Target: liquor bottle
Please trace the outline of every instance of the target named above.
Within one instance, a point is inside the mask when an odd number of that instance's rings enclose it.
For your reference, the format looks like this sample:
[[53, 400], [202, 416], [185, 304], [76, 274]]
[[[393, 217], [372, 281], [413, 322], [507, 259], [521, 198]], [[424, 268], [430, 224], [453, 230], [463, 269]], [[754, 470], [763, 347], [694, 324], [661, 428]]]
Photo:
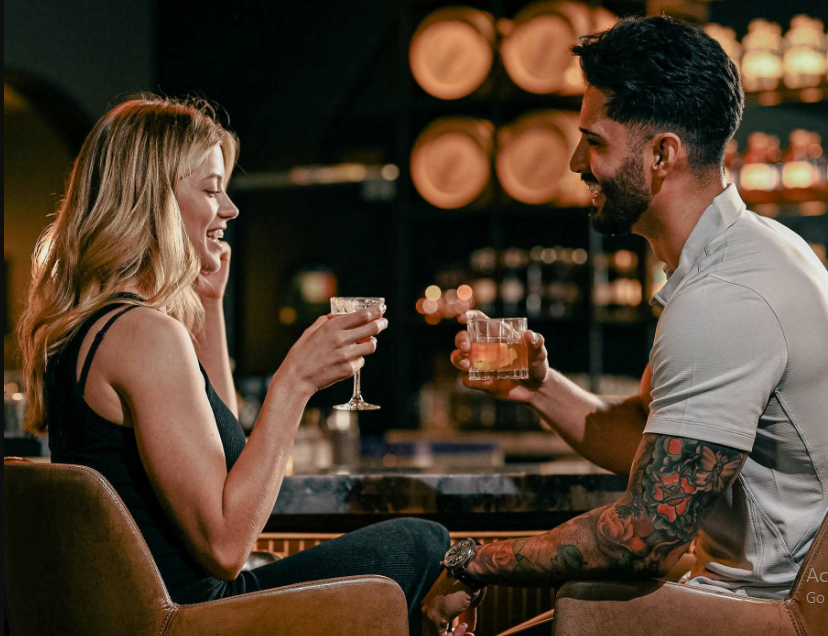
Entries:
[[543, 277], [542, 260], [543, 248], [540, 246], [535, 246], [530, 250], [529, 257], [529, 264], [527, 268], [527, 276], [526, 283], [527, 287], [526, 306], [526, 314], [528, 318], [538, 318], [542, 316], [543, 294]]
[[748, 139], [748, 148], [745, 155], [739, 181], [742, 189], [748, 191], [752, 190], [771, 191], [777, 188], [780, 182], [780, 177], [778, 168], [773, 160], [778, 161], [777, 154], [782, 155], [779, 151], [779, 138], [760, 132], [753, 132]]
[[521, 315], [525, 312], [526, 280], [526, 272], [529, 256], [525, 249], [510, 248], [503, 251], [501, 258], [503, 269], [503, 275], [500, 287], [500, 296], [502, 301], [504, 316], [516, 316]]
[[783, 186], [787, 189], [804, 188], [810, 188], [816, 186], [819, 179], [818, 165], [808, 155], [809, 147], [811, 143], [813, 134], [803, 129], [796, 129], [790, 133], [790, 143], [782, 169], [781, 176]]

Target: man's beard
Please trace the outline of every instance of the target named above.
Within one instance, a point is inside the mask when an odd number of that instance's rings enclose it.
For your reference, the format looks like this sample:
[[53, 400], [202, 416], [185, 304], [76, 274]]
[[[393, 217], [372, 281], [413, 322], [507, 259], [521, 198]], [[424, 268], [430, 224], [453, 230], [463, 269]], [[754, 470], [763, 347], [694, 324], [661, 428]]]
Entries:
[[[626, 158], [621, 167], [614, 176], [605, 178], [599, 182], [605, 200], [602, 208], [594, 207], [589, 214], [591, 227], [603, 235], [619, 235], [630, 234], [633, 226], [648, 208], [652, 200], [652, 196], [646, 184], [640, 156], [633, 155]], [[594, 176], [590, 175], [584, 181], [595, 181]]]

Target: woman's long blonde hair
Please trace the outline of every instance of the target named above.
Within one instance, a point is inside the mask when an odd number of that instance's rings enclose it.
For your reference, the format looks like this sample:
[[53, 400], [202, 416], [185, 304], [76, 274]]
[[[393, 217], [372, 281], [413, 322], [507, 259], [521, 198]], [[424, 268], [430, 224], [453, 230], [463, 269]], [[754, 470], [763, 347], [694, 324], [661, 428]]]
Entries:
[[220, 125], [213, 108], [204, 100], [174, 100], [151, 95], [142, 95], [119, 104], [100, 119], [86, 139], [70, 174], [65, 194], [55, 218], [40, 237], [33, 256], [32, 281], [17, 331], [22, 358], [27, 408], [25, 429], [36, 434], [44, 434], [48, 427], [44, 391], [47, 366], [76, 333], [82, 323], [121, 290], [137, 288], [145, 300], [123, 300], [127, 303], [163, 309], [183, 323], [194, 337], [202, 326], [203, 308], [193, 287], [200, 270], [199, 258], [187, 234], [175, 196], [178, 181], [195, 170], [217, 144], [222, 148], [228, 181], [238, 153], [237, 137]]

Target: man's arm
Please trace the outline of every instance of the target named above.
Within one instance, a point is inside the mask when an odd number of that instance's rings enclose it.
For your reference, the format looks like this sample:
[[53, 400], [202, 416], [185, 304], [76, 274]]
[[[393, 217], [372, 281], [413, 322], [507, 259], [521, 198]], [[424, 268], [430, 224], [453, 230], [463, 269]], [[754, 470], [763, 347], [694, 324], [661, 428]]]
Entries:
[[[482, 390], [499, 399], [527, 404], [535, 410], [546, 425], [554, 430], [581, 455], [602, 467], [624, 475], [629, 473], [647, 421], [651, 397], [652, 373], [649, 364], [642, 375], [638, 395], [624, 397], [595, 395], [582, 389], [549, 366], [543, 336], [528, 330], [524, 335], [528, 350], [529, 376], [526, 380], [499, 380], [471, 381], [465, 373], [462, 382], [469, 388]], [[451, 353], [452, 364], [461, 371], [467, 372], [471, 366], [468, 356], [471, 348], [468, 334], [466, 330], [458, 332], [455, 338], [456, 350]], [[486, 318], [484, 313], [471, 309], [458, 317], [462, 325], [470, 320]]]
[[532, 395], [529, 404], [547, 426], [559, 433], [564, 440], [585, 458], [602, 467], [620, 474], [629, 474], [641, 441], [649, 412], [652, 373], [649, 363], [641, 377], [638, 394], [631, 396], [599, 396], [585, 391], [556, 371], [550, 369], [545, 380]]
[[625, 496], [615, 503], [590, 511], [543, 535], [493, 543], [481, 547], [468, 566], [469, 572], [481, 581], [505, 585], [557, 585], [569, 579], [636, 579], [662, 576], [686, 550], [713, 506], [736, 479], [747, 457], [746, 452], [718, 444], [667, 435], [644, 434], [638, 450]]

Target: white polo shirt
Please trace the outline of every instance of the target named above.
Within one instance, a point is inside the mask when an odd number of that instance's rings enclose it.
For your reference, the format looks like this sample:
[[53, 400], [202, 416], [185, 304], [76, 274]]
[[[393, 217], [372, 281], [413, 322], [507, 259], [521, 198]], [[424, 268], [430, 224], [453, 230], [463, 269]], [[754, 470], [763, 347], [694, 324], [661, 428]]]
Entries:
[[750, 452], [737, 482], [709, 514], [695, 540], [696, 564], [686, 583], [765, 598], [782, 598], [787, 594], [817, 530], [828, 509], [828, 273], [806, 242], [781, 224], [748, 211], [733, 185], [729, 185], [704, 212], [682, 250], [678, 267], [651, 302], [663, 306], [650, 356], [653, 373], [650, 412], [645, 432], [681, 436], [720, 444]]

